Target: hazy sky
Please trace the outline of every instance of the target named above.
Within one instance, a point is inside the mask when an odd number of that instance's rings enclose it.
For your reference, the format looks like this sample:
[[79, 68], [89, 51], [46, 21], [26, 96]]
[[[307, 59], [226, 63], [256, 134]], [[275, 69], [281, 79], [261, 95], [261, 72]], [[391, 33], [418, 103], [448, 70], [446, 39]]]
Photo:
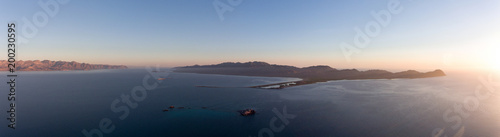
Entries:
[[[51, 16], [35, 1], [1, 0], [0, 13], [2, 22], [16, 21], [19, 25], [20, 36], [30, 37], [28, 43], [20, 45], [18, 55], [20, 60], [59, 60], [91, 63], [118, 64], [137, 66], [157, 64], [168, 67], [197, 64], [211, 64], [229, 61], [264, 61], [275, 64], [285, 64], [303, 67], [313, 65], [328, 65], [339, 68], [399, 68], [404, 69], [415, 68], [420, 69], [482, 67], [495, 67], [500, 69], [499, 59], [500, 43], [500, 0], [400, 0], [401, 13], [391, 15], [391, 20], [384, 26], [380, 26], [380, 33], [370, 38], [370, 43], [364, 48], [358, 48], [359, 52], [350, 56], [350, 61], [346, 60], [340, 46], [343, 42], [354, 46], [353, 40], [356, 36], [356, 27], [364, 31], [367, 24], [377, 20], [369, 13], [373, 12], [387, 11], [389, 0], [246, 0], [234, 6], [224, 0], [218, 0], [234, 10], [223, 13], [224, 20], [221, 20], [213, 5], [214, 0], [125, 1], [102, 1], [92, 0], [78, 1], [74, 0], [64, 4], [59, 4], [59, 11]], [[33, 23], [33, 16], [38, 17], [37, 34], [23, 32], [22, 27], [27, 25], [23, 18]], [[43, 14], [47, 16], [48, 22], [43, 23]], [[1, 38], [6, 38], [6, 33], [1, 33]], [[54, 0], [39, 0], [43, 2]], [[6, 52], [0, 55], [6, 57]]]

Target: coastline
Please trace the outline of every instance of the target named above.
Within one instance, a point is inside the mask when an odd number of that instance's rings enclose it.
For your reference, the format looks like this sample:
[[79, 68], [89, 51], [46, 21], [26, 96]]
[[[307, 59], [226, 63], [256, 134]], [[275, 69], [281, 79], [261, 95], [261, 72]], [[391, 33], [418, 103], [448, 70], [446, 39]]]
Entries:
[[[237, 62], [226, 62], [218, 64], [208, 65], [199, 65], [179, 67], [174, 68], [173, 72], [182, 73], [212, 74], [223, 75], [246, 76], [276, 77], [293, 78], [299, 78], [300, 80], [287, 81], [271, 84], [266, 84], [246, 87], [249, 88], [279, 89], [296, 86], [311, 84], [336, 80], [349, 80], [372, 79], [392, 79], [399, 78], [408, 79], [421, 78], [447, 76], [442, 70], [438, 69], [427, 72], [419, 72], [415, 70], [409, 70], [398, 72], [390, 72], [385, 70], [375, 69], [361, 71], [354, 69], [336, 69], [329, 66], [321, 65], [300, 68], [292, 66], [271, 64], [264, 62], [254, 61], [252, 62], [247, 62], [243, 63]], [[217, 86], [196, 86], [199, 87], [204, 87], [217, 88]]]

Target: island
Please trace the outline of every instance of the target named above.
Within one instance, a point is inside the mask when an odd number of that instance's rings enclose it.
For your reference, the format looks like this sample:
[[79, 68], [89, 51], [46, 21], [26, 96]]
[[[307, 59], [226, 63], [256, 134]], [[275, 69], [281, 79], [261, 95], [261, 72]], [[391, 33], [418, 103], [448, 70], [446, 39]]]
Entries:
[[[445, 76], [447, 75], [443, 71], [439, 69], [429, 72], [424, 73], [413, 70], [409, 70], [395, 73], [384, 70], [375, 69], [364, 71], [360, 71], [356, 69], [336, 69], [329, 66], [322, 65], [300, 68], [292, 66], [271, 64], [264, 62], [255, 61], [251, 62], [242, 63], [238, 62], [228, 62], [212, 65], [199, 65], [178, 67], [174, 68], [174, 72], [190, 73], [211, 74], [233, 75], [248, 76], [280, 77], [299, 78], [303, 80], [263, 85], [253, 86], [249, 87], [252, 88], [281, 89], [288, 87], [329, 81], [334, 80], [348, 80], [371, 79], [404, 79], [423, 78]], [[204, 87], [217, 88], [213, 86], [197, 86], [200, 87]]]
[[[21, 60], [15, 62], [17, 71], [59, 71], [80, 70], [86, 70], [107, 69], [126, 69], [127, 67], [128, 66], [120, 65], [111, 65], [95, 64], [81, 63], [73, 61], [69, 62], [67, 61], [55, 61], [43, 60], [44, 61], [37, 60], [29, 60], [25, 61]], [[9, 62], [5, 60], [0, 60], [0, 71], [8, 71], [8, 66]]]

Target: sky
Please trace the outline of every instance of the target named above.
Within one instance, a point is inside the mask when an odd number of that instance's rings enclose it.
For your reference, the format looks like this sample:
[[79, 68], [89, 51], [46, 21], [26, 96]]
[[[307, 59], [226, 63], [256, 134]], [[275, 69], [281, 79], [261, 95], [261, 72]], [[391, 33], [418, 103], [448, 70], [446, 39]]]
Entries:
[[[18, 60], [52, 60], [73, 61], [97, 64], [107, 64], [136, 66], [159, 65], [165, 67], [172, 67], [199, 64], [215, 64], [223, 62], [237, 62], [258, 61], [302, 67], [317, 65], [328, 65], [335, 68], [411, 69], [423, 70], [430, 69], [490, 68], [500, 70], [499, 52], [500, 47], [500, 1], [496, 0], [471, 1], [467, 0], [301, 0], [239, 0], [215, 0], [109, 1], [87, 0], [83, 1], [69, 0], [34, 0], [30, 1], [2, 0], [0, 7], [1, 23], [17, 22], [18, 39], [24, 38], [23, 42], [19, 42], [17, 49]], [[360, 37], [359, 29], [363, 34], [367, 34], [366, 26], [370, 26], [369, 31], [378, 32], [368, 36], [369, 42], [362, 47], [355, 46], [355, 38]], [[385, 11], [390, 14], [390, 20], [384, 15], [385, 25], [381, 24], [371, 12], [380, 13]], [[59, 9], [55, 12], [45, 12], [43, 3], [57, 3], [57, 8], [49, 5], [49, 11]], [[226, 11], [220, 15], [213, 3], [219, 3], [218, 8]], [[354, 49], [358, 52], [347, 55], [345, 49]], [[37, 29], [36, 33], [27, 29], [30, 25]], [[399, 12], [391, 12], [395, 4]], [[1, 37], [7, 39], [6, 33], [0, 33]], [[2, 52], [1, 56], [6, 57], [6, 52]], [[349, 45], [343, 47], [341, 43]]]

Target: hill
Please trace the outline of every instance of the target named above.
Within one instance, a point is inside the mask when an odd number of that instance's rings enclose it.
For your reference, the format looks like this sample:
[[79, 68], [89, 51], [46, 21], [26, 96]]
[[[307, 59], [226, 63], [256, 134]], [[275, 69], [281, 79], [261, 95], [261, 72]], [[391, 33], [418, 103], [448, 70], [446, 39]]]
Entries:
[[[256, 61], [252, 62], [243, 63], [237, 62], [228, 62], [212, 65], [199, 65], [179, 67], [175, 68], [174, 72], [194, 73], [209, 74], [237, 75], [246, 76], [255, 76], [278, 77], [291, 77], [304, 79], [301, 81], [297, 81], [292, 85], [286, 84], [286, 86], [294, 86], [302, 84], [307, 84], [332, 80], [343, 80], [366, 79], [384, 79], [407, 78], [422, 78], [433, 77], [446, 76], [444, 72], [438, 69], [430, 72], [420, 72], [413, 70], [404, 71], [395, 73], [384, 70], [373, 70], [361, 71], [354, 69], [343, 69], [339, 70], [331, 67], [322, 65], [300, 68], [292, 66], [271, 64], [264, 62], [259, 62]], [[268, 85], [263, 85], [257, 87], [270, 86]], [[281, 85], [284, 83], [276, 83]], [[270, 85], [276, 85], [275, 83]]]

